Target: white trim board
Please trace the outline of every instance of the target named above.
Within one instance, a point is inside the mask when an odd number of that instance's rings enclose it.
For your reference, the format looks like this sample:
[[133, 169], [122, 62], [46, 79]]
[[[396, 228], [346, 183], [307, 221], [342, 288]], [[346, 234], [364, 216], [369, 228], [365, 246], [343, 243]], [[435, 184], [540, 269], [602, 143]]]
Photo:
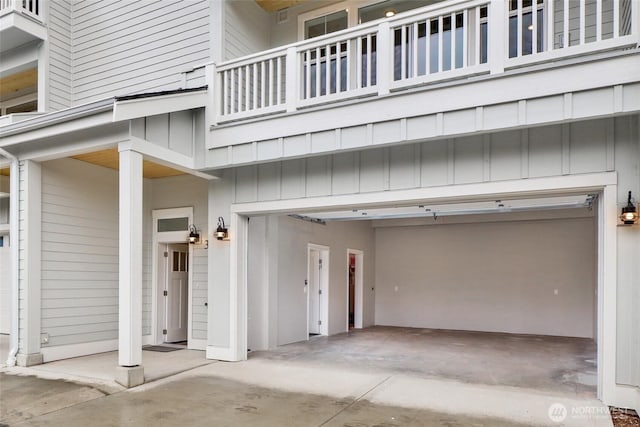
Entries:
[[157, 223], [159, 219], [166, 219], [188, 217], [188, 224], [193, 224], [193, 207], [181, 207], [183, 208], [163, 209], [156, 209], [152, 211], [152, 245], [151, 290], [152, 306], [150, 324], [151, 322], [151, 344], [162, 344], [163, 341], [161, 331], [158, 327], [159, 314], [158, 301], [158, 258], [159, 256], [158, 245], [163, 244], [187, 244], [189, 249], [188, 282], [188, 325], [187, 338], [188, 346], [192, 339], [193, 307], [192, 289], [193, 283], [193, 267], [194, 245], [188, 244], [188, 231], [162, 232], [157, 232]]
[[446, 201], [461, 200], [475, 200], [488, 197], [543, 194], [555, 194], [576, 191], [601, 192], [601, 213], [598, 225], [600, 237], [598, 244], [599, 269], [598, 286], [598, 396], [606, 404], [629, 407], [638, 403], [638, 399], [629, 392], [629, 388], [615, 383], [616, 362], [616, 299], [617, 277], [616, 256], [617, 234], [617, 172], [599, 173], [462, 185], [339, 196], [240, 204], [234, 204], [230, 206], [233, 229], [237, 236], [231, 240], [230, 311], [230, 347], [207, 351], [207, 357], [233, 361], [246, 360], [246, 318], [239, 314], [245, 311], [247, 282], [245, 261], [247, 253], [246, 236], [248, 229], [246, 218], [250, 215], [289, 212], [300, 212], [306, 209], [326, 209], [340, 207], [371, 206], [430, 200]]

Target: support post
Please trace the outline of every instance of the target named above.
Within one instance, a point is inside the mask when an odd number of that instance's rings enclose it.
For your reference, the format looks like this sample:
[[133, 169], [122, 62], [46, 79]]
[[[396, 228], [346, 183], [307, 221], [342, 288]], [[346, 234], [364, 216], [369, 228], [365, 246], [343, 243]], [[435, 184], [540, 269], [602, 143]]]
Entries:
[[144, 373], [142, 365], [142, 255], [143, 223], [142, 219], [143, 207], [143, 177], [142, 172], [143, 158], [141, 153], [121, 148], [119, 154], [120, 165], [119, 176], [119, 345], [118, 362], [119, 366], [116, 372], [116, 381], [126, 387], [133, 387], [144, 383]]
[[508, 3], [503, 0], [492, 0], [489, 6], [488, 27], [488, 61], [491, 74], [499, 74], [504, 72], [505, 57], [508, 51], [508, 34], [506, 34], [507, 22], [506, 10]]
[[41, 325], [41, 243], [42, 187], [41, 164], [30, 160], [23, 162], [19, 170], [21, 199], [23, 204], [19, 214], [24, 226], [20, 233], [20, 252], [22, 253], [18, 268], [24, 272], [19, 284], [19, 288], [23, 293], [24, 297], [20, 323], [19, 350], [16, 363], [20, 366], [30, 366], [44, 363], [40, 345]]

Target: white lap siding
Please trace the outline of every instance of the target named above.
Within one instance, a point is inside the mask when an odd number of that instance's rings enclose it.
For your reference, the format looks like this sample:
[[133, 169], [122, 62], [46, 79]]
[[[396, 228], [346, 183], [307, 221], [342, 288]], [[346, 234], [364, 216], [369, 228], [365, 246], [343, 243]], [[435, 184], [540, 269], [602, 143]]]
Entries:
[[49, 335], [49, 342], [44, 347], [117, 339], [118, 331], [118, 172], [72, 159], [62, 159], [43, 163], [42, 171], [42, 333]]

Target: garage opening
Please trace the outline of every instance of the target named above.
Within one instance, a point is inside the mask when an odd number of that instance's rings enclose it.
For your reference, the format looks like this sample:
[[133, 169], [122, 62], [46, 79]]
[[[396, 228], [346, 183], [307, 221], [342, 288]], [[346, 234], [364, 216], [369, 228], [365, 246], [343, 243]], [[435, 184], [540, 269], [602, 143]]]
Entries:
[[[273, 350], [252, 357], [283, 357], [295, 353], [298, 361], [304, 360], [301, 354], [323, 355], [334, 363], [355, 364], [359, 360], [386, 369], [411, 370], [425, 376], [439, 376], [465, 381], [597, 394], [597, 328], [598, 236], [596, 194], [569, 194], [530, 198], [495, 199], [436, 204], [427, 202], [406, 206], [365, 206], [333, 211], [299, 212], [251, 218], [249, 227], [248, 344], [254, 350]], [[305, 302], [306, 282], [313, 273], [306, 262], [308, 244], [322, 244], [329, 252], [330, 269], [326, 293], [326, 337], [308, 342]], [[371, 348], [366, 357], [360, 345], [382, 344]], [[268, 270], [258, 278], [250, 272]]]

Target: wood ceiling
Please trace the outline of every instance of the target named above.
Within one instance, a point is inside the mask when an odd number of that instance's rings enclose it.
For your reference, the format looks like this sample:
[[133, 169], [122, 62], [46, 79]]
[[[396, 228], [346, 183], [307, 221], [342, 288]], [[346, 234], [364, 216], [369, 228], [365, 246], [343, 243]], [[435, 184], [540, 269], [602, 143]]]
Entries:
[[[72, 157], [72, 158], [96, 165], [105, 167], [116, 170], [119, 170], [119, 154], [117, 148], [113, 148], [75, 156]], [[152, 179], [182, 175], [186, 174], [184, 172], [168, 167], [154, 163], [150, 161], [144, 160], [143, 163], [143, 177]]]
[[310, 1], [308, 0], [256, 0], [256, 2], [261, 8], [270, 13], [273, 12], [300, 4]]
[[29, 69], [1, 78], [0, 79], [0, 100], [4, 100], [23, 95], [27, 92], [33, 92], [37, 90], [37, 69]]

